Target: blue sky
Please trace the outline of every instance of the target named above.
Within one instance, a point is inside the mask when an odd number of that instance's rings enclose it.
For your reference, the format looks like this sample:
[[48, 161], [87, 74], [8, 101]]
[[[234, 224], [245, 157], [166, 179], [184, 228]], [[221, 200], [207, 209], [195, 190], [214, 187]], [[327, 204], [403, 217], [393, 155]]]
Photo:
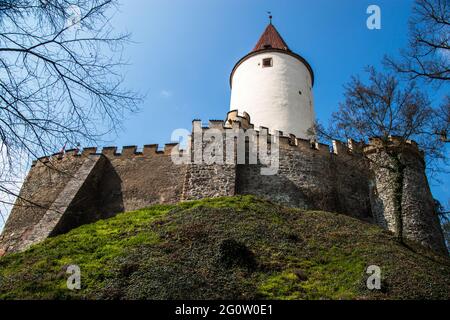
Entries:
[[[164, 1], [125, 0], [113, 21], [116, 30], [131, 32], [134, 43], [127, 47], [124, 53], [131, 65], [127, 67], [126, 86], [147, 95], [140, 114], [130, 115], [124, 124], [124, 131], [111, 140], [110, 144], [119, 146], [155, 143], [163, 144], [169, 142], [172, 131], [177, 128], [190, 129], [192, 119], [199, 118], [205, 122], [210, 119], [223, 119], [229, 107], [229, 75], [235, 63], [252, 49], [268, 22], [266, 11], [272, 11], [275, 25], [292, 50], [306, 58], [314, 70], [316, 79], [314, 88], [315, 108], [319, 120], [325, 124], [342, 99], [344, 85], [353, 74], [361, 73], [366, 65], [380, 66], [380, 61], [385, 54], [397, 54], [399, 49], [407, 44], [407, 23], [413, 1], [407, 0], [369, 1], [361, 0], [295, 0], [291, 1], [245, 0], [214, 1], [210, 0], [177, 0]], [[371, 3], [381, 7], [382, 19], [382, 30], [369, 30], [366, 26], [367, 15], [366, 10]], [[448, 175], [441, 177], [444, 183], [440, 185], [431, 181], [433, 193], [441, 202], [448, 204], [450, 197], [450, 188], [444, 184], [450, 180]]]
[[[222, 119], [228, 110], [230, 94], [229, 75], [235, 63], [252, 49], [268, 22], [266, 11], [271, 10], [274, 16], [274, 23], [292, 50], [305, 57], [313, 67], [316, 78], [314, 90], [316, 112], [320, 120], [326, 121], [342, 97], [342, 85], [349, 80], [351, 75], [362, 71], [364, 67], [370, 64], [378, 65], [384, 54], [397, 52], [406, 42], [407, 19], [410, 11], [411, 0], [370, 1], [359, 0], [271, 1], [237, 0], [226, 1], [186, 0], [156, 1], [126, 0], [122, 5], [114, 21], [116, 29], [132, 32], [134, 43], [126, 49], [125, 56], [132, 64], [127, 70], [127, 85], [148, 95], [140, 114], [130, 117], [125, 124], [126, 131], [115, 141], [120, 144], [142, 144], [150, 142], [167, 142], [174, 127], [190, 128], [192, 118], [211, 119]], [[372, 32], [366, 28], [367, 6], [376, 3], [382, 8], [382, 30]]]

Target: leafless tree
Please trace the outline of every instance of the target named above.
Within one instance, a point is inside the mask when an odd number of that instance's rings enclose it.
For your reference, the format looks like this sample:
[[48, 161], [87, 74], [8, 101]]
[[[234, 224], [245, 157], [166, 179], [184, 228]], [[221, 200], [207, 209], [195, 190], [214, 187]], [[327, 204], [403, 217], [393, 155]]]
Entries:
[[413, 81], [422, 80], [426, 83], [433, 84], [433, 88], [441, 88], [443, 85], [447, 91], [440, 109], [435, 113], [435, 117], [440, 118], [442, 124], [446, 124], [435, 134], [440, 135], [441, 142], [450, 142], [448, 135], [449, 130], [448, 123], [450, 122], [450, 97], [448, 94], [448, 88], [450, 77], [450, 0], [416, 0], [413, 7], [412, 14], [409, 23], [409, 42], [406, 49], [401, 50], [399, 58], [385, 57], [384, 60], [385, 65], [395, 72]]
[[[426, 94], [413, 82], [402, 83], [394, 75], [376, 71], [372, 66], [368, 70], [368, 81], [364, 81], [355, 76], [345, 87], [345, 100], [339, 106], [339, 111], [332, 113], [329, 129], [319, 126], [315, 129], [322, 137], [344, 139], [352, 138], [366, 143], [369, 137], [380, 137], [385, 154], [390, 158], [387, 162], [383, 157], [367, 159], [373, 165], [389, 171], [394, 178], [391, 186], [394, 191], [394, 212], [397, 236], [401, 242], [403, 238], [402, 223], [402, 203], [404, 179], [404, 173], [409, 163], [402, 156], [402, 151], [408, 140], [415, 140], [425, 153], [428, 171], [436, 171], [442, 169], [442, 163], [448, 160], [445, 143], [436, 132], [447, 132], [449, 127], [449, 119], [444, 117], [440, 114], [439, 107], [433, 107]], [[398, 136], [403, 143], [397, 148], [390, 148], [389, 136]]]
[[18, 170], [27, 164], [29, 159], [51, 154], [65, 147], [73, 147], [80, 143], [94, 142], [104, 134], [117, 129], [125, 114], [136, 110], [140, 100], [139, 96], [123, 87], [122, 73], [124, 64], [122, 57], [123, 46], [129, 41], [129, 34], [115, 34], [110, 22], [112, 15], [117, 8], [117, 3], [113, 0], [0, 0], [0, 203], [8, 203], [4, 195], [17, 195], [18, 183], [21, 179]]
[[406, 75], [412, 80], [420, 78], [433, 83], [438, 84], [450, 80], [450, 0], [416, 0], [413, 9], [413, 13], [410, 19], [410, 37], [408, 49], [401, 51], [401, 59], [394, 59], [390, 57], [385, 57], [385, 62], [395, 71]]

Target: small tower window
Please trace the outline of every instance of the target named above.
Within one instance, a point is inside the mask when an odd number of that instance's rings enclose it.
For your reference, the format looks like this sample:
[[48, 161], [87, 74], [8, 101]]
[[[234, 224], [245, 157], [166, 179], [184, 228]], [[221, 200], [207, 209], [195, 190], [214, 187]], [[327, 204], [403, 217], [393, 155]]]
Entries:
[[263, 60], [263, 67], [272, 67], [273, 65], [273, 63], [272, 58], [266, 58], [264, 59]]

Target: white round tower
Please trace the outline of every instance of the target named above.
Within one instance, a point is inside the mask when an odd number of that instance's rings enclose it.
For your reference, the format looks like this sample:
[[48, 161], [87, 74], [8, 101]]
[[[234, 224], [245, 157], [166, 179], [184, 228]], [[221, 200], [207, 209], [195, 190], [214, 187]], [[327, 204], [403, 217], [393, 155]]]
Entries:
[[267, 127], [270, 131], [279, 130], [286, 134], [293, 134], [298, 137], [308, 139], [312, 137], [306, 132], [314, 125], [315, 118], [312, 89], [314, 82], [313, 70], [305, 59], [291, 51], [274, 26], [270, 22], [253, 50], [239, 61], [235, 66], [230, 76], [231, 94], [230, 110], [237, 110], [241, 113], [246, 112], [250, 115], [255, 128], [262, 126]]

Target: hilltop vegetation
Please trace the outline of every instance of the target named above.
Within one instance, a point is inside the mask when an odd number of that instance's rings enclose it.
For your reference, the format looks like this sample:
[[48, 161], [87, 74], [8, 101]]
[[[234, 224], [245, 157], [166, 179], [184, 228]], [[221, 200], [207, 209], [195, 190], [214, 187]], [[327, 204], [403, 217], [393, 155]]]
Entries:
[[[301, 210], [283, 207], [251, 196], [241, 196], [189, 202], [176, 205], [159, 205], [133, 212], [121, 214], [113, 218], [77, 228], [69, 233], [48, 240], [23, 253], [9, 255], [0, 259], [0, 298], [5, 299], [397, 299], [450, 299], [450, 262], [448, 258], [436, 255], [413, 243], [404, 246], [396, 243], [392, 234], [377, 227], [346, 216], [333, 213]], [[382, 288], [378, 291], [369, 291], [366, 286], [366, 267], [377, 264], [382, 269]], [[67, 266], [76, 264], [81, 268], [81, 290], [70, 291], [66, 288]]]

